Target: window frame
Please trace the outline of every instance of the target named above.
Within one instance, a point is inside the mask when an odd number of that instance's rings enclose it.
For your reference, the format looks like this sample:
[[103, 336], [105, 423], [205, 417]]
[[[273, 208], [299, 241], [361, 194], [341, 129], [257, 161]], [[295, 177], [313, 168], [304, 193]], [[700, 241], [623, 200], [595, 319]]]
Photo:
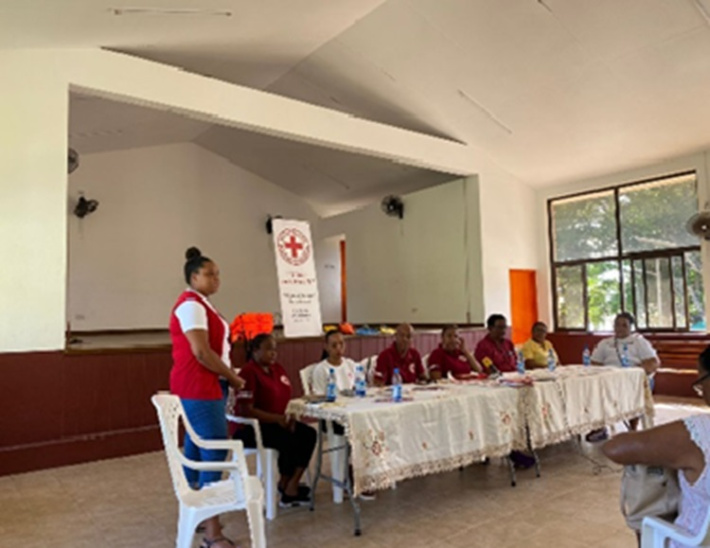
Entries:
[[[687, 333], [691, 332], [685, 252], [701, 252], [701, 245], [676, 247], [625, 253], [623, 247], [619, 194], [621, 189], [692, 175], [695, 179], [697, 201], [697, 186], [698, 182], [696, 170], [687, 170], [620, 184], [548, 198], [547, 209], [550, 278], [555, 331], [561, 332], [580, 333], [592, 332], [589, 328], [589, 303], [587, 283], [587, 264], [599, 262], [617, 262], [619, 271], [619, 286], [621, 309], [627, 310], [624, 278], [622, 265], [624, 261], [631, 261], [631, 283], [633, 299], [632, 305], [634, 317], [638, 317], [635, 290], [634, 261], [642, 260], [644, 291], [644, 316], [648, 327], [648, 299], [645, 260], [649, 259], [668, 258], [672, 273], [672, 257], [681, 255], [684, 295], [684, 308], [686, 327], [677, 327], [675, 308], [673, 315], [673, 327], [652, 327], [636, 328], [641, 332], [654, 332]], [[616, 255], [561, 261], [555, 261], [555, 235], [553, 217], [553, 202], [613, 191], [616, 229], [617, 251]], [[582, 294], [584, 313], [584, 327], [560, 327], [557, 288], [557, 268], [562, 266], [581, 266], [583, 283]], [[675, 304], [675, 289], [671, 277], [671, 302]]]

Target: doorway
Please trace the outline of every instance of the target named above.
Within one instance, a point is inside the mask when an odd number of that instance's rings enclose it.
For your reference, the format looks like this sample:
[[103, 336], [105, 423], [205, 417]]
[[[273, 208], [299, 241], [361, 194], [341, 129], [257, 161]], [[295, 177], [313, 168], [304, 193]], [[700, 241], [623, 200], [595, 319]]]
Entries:
[[532, 326], [538, 319], [538, 311], [536, 277], [536, 270], [509, 270], [512, 335], [513, 343], [517, 345], [523, 343], [529, 339]]

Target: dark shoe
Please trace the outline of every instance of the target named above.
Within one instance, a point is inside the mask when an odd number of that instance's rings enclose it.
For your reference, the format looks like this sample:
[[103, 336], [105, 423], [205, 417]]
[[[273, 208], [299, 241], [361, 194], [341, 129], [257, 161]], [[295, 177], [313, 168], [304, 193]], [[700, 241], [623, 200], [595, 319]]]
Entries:
[[535, 461], [534, 457], [530, 456], [518, 451], [513, 451], [509, 457], [512, 461], [516, 469], [528, 469], [535, 465]]
[[284, 494], [282, 494], [279, 504], [280, 508], [293, 508], [308, 505], [310, 502], [310, 495], [305, 496], [300, 493], [295, 496], [291, 496]]
[[585, 438], [587, 442], [592, 443], [596, 443], [604, 441], [609, 438], [606, 428], [601, 428], [603, 429], [598, 429], [591, 432], [587, 434]]
[[[305, 485], [299, 485], [298, 490], [298, 495], [299, 497], [303, 497], [310, 498], [311, 488]], [[282, 495], [284, 494], [284, 490], [282, 487], [278, 487], [278, 492]]]

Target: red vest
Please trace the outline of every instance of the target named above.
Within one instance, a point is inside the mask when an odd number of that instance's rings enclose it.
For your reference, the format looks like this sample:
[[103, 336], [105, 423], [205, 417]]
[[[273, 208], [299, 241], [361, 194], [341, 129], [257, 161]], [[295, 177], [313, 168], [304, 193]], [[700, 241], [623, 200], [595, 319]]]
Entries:
[[204, 297], [193, 291], [188, 290], [181, 294], [173, 308], [170, 319], [170, 330], [172, 346], [173, 365], [170, 376], [170, 388], [172, 393], [184, 399], [213, 400], [222, 399], [223, 396], [219, 382], [219, 376], [202, 365], [194, 355], [187, 338], [181, 328], [180, 323], [175, 313], [176, 308], [186, 301], [195, 301], [204, 307], [207, 315], [209, 346], [218, 356], [222, 355], [223, 344], [227, 336], [222, 319], [211, 307], [206, 304]]

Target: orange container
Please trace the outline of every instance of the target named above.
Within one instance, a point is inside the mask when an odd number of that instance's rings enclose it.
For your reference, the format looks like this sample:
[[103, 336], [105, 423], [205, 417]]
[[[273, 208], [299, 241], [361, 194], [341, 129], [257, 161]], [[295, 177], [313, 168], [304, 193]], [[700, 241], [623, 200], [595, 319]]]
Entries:
[[232, 342], [239, 340], [248, 340], [262, 333], [271, 333], [274, 327], [273, 316], [269, 313], [244, 313], [236, 316], [231, 324], [231, 338]]

